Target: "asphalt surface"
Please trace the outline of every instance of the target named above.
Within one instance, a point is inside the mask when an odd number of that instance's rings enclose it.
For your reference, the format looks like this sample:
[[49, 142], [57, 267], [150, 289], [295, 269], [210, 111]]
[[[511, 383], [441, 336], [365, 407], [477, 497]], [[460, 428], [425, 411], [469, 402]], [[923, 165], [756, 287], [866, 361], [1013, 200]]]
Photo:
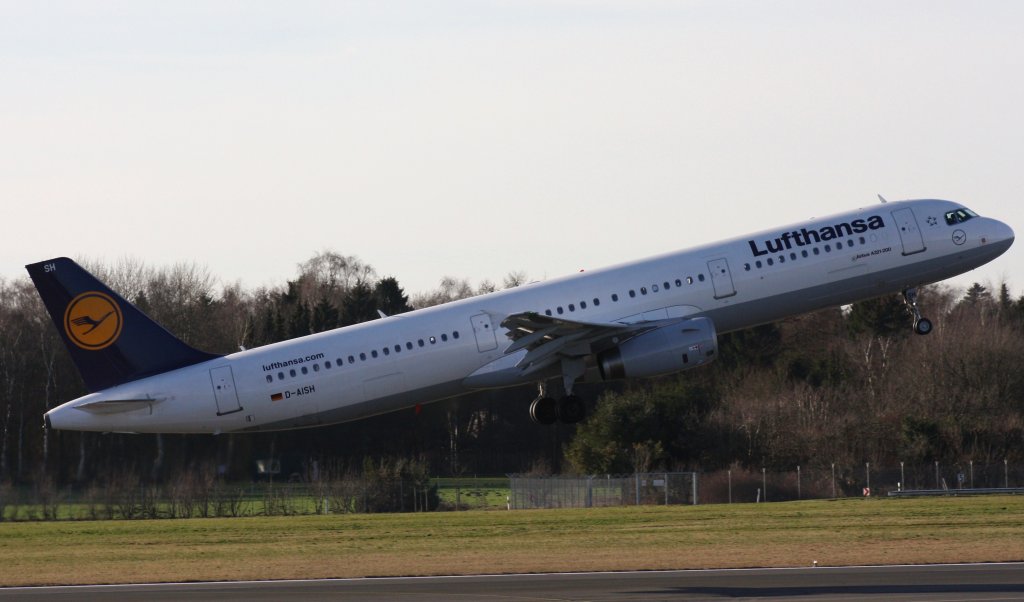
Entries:
[[154, 584], [0, 589], [0, 600], [115, 600], [119, 601], [202, 600], [220, 601], [235, 600], [403, 600], [452, 602], [465, 600], [531, 601], [544, 600], [798, 600], [802, 601], [871, 599], [916, 601], [993, 600], [1024, 600], [1024, 563], [994, 564], [779, 569], [712, 570], [512, 575], [454, 577], [344, 579], [328, 580]]

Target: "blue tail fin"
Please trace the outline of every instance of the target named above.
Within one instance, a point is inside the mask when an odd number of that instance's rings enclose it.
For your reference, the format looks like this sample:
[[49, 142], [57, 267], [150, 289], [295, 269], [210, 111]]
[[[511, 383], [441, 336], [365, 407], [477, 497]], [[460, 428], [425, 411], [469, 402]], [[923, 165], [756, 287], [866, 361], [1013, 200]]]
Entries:
[[126, 382], [219, 357], [195, 349], [180, 340], [105, 285], [71, 259], [58, 258], [25, 266], [88, 389], [93, 392]]

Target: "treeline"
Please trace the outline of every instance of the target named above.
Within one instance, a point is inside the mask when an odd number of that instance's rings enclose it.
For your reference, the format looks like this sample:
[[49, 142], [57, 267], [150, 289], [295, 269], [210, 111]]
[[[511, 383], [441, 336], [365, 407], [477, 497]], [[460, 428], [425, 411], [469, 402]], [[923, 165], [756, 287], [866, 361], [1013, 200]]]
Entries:
[[[719, 360], [711, 366], [656, 380], [581, 386], [577, 391], [592, 400], [589, 419], [577, 426], [540, 427], [529, 422], [527, 407], [535, 387], [485, 392], [352, 423], [299, 431], [227, 435], [132, 435], [45, 431], [43, 412], [86, 391], [29, 279], [0, 280], [0, 483], [86, 489], [115, 475], [129, 474], [147, 484], [181, 484], [184, 475], [213, 473], [218, 481], [314, 481], [320, 467], [330, 466], [333, 474], [365, 474], [368, 466], [415, 465], [423, 475], [450, 476], [535, 472], [617, 473], [649, 470], [788, 469], [795, 465], [828, 467], [830, 463], [995, 462], [1023, 460], [1024, 414], [1024, 298], [1012, 299], [1005, 284], [995, 294], [976, 284], [964, 296], [942, 286], [925, 288], [919, 302], [938, 328], [928, 337], [912, 335], [909, 316], [898, 295], [721, 336]], [[325, 251], [299, 266], [297, 277], [278, 286], [247, 290], [236, 284], [222, 285], [203, 268], [192, 263], [157, 269], [132, 260], [86, 267], [185, 341], [208, 352], [227, 353], [378, 318], [378, 311], [388, 315], [521, 284], [525, 276], [511, 273], [500, 286], [488, 282], [475, 288], [463, 279], [445, 278], [437, 289], [410, 298], [395, 278], [384, 277], [356, 258]]]

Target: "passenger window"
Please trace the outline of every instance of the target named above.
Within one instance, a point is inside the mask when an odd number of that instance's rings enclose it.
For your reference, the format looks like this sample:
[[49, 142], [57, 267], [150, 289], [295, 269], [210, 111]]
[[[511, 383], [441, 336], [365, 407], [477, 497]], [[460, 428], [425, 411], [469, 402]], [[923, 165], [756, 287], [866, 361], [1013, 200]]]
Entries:
[[434, 336], [430, 336], [429, 338], [429, 342], [432, 344], [436, 344], [436, 339]]
[[594, 298], [593, 300], [593, 304], [594, 306], [598, 306], [600, 305], [600, 301], [599, 298]]
[[291, 369], [290, 368], [289, 373], [291, 377], [295, 377], [296, 375], [296, 371], [295, 369]]
[[666, 290], [670, 289], [670, 285], [667, 281], [663, 283], [663, 288]]
[[585, 301], [581, 301], [580, 304], [580, 309], [582, 310], [586, 309], [587, 305]]
[[681, 287], [682, 285], [682, 284], [681, 280], [677, 279], [675, 280], [675, 284], [677, 287]]
[[366, 356], [365, 352], [361, 352], [359, 355], [361, 361], [366, 361]]
[[459, 337], [460, 336], [458, 331], [453, 331], [452, 335], [454, 339], [458, 339]]
[[629, 296], [632, 298], [635, 298], [636, 294], [634, 290], [630, 290], [629, 292]]
[[386, 356], [390, 355], [390, 350], [388, 347], [384, 347], [383, 350], [384, 355]]
[[814, 255], [819, 255], [820, 253], [820, 251], [818, 247], [814, 247], [813, 250]]
[[570, 312], [574, 312], [575, 310], [575, 306], [574, 304], [570, 304], [569, 303], [568, 308]]
[[694, 281], [692, 277], [691, 276], [687, 276], [686, 278], [686, 282], [688, 285], [692, 285]]
[[657, 284], [653, 284], [655, 285], [652, 285], [652, 292], [656, 293], [659, 292], [659, 288]]
[[448, 335], [446, 334], [442, 334], [441, 337], [442, 342], [447, 342], [448, 340]]
[[828, 253], [831, 251], [830, 245], [829, 244], [825, 244], [824, 247], [825, 252]]
[[751, 266], [750, 263], [745, 263], [744, 268], [745, 271], [749, 271], [751, 270]]
[[801, 251], [801, 253], [802, 257], [807, 258], [809, 255], [807, 249]]
[[313, 370], [314, 372], [318, 372], [320, 368], [319, 364], [314, 364], [313, 366]]
[[773, 266], [774, 264], [774, 262], [772, 258], [767, 258], [767, 260], [766, 261], [768, 266]]
[[423, 339], [418, 339], [418, 341], [417, 343], [419, 347], [424, 347], [425, 345], [425, 343]]
[[613, 294], [612, 293], [611, 298], [613, 302], [617, 302], [619, 299], [617, 294]]
[[406, 349], [408, 350], [412, 350], [413, 348], [413, 343], [411, 342], [407, 342], [406, 345]]
[[283, 380], [284, 378], [285, 377], [283, 372], [278, 372], [278, 376], [277, 374], [278, 380]]
[[376, 350], [372, 350], [371, 353], [371, 355], [373, 358], [377, 358], [378, 357], [378, 353]]
[[556, 308], [556, 312], [560, 315], [564, 313], [563, 309], [560, 305]]
[[266, 379], [267, 383], [272, 383], [273, 381], [273, 376], [268, 374], [267, 376], [266, 374]]
[[795, 261], [797, 258], [797, 256], [795, 252], [792, 252], [790, 255], [790, 259]]
[[348, 355], [348, 362], [351, 364], [355, 362], [355, 360], [354, 356], [350, 355], [349, 357]]
[[756, 260], [755, 264], [758, 269], [760, 269], [762, 268], [762, 264], [761, 260]]
[[780, 255], [778, 259], [778, 260], [780, 264], [785, 262], [785, 257], [784, 255]]

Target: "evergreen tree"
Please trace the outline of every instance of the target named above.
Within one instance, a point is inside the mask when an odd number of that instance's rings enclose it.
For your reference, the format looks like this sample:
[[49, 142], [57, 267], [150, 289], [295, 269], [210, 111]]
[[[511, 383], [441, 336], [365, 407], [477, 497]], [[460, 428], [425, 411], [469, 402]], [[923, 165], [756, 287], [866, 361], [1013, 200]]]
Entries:
[[985, 287], [976, 282], [967, 290], [962, 302], [968, 306], [974, 307], [982, 303], [987, 303], [992, 300], [991, 295]]
[[896, 294], [854, 303], [846, 317], [846, 321], [851, 333], [856, 334], [868, 333], [883, 337], [890, 337], [911, 332], [908, 327], [911, 317], [909, 310], [901, 295]]
[[400, 286], [397, 280], [393, 277], [387, 277], [377, 282], [374, 291], [374, 297], [377, 304], [377, 308], [389, 316], [407, 312], [412, 309], [408, 302], [408, 297]]
[[333, 329], [338, 327], [340, 320], [340, 315], [338, 309], [331, 303], [327, 297], [322, 297], [313, 310], [311, 320], [311, 331], [315, 333]]
[[310, 334], [311, 318], [309, 308], [304, 304], [298, 304], [293, 313], [289, 321], [288, 334], [288, 339], [304, 336]]
[[373, 290], [365, 281], [359, 280], [351, 287], [341, 307], [341, 325], [346, 326], [360, 323], [377, 318], [376, 307], [376, 301]]

